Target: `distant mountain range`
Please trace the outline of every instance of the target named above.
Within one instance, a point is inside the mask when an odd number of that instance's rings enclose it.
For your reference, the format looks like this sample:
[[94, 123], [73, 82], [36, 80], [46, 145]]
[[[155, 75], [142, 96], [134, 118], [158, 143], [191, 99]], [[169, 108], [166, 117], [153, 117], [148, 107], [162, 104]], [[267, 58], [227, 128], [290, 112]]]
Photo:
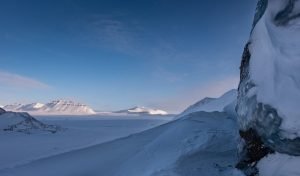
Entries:
[[[72, 101], [66, 100], [56, 100], [45, 104], [41, 103], [36, 103], [24, 104], [16, 103], [4, 106], [3, 107], [6, 111], [21, 112], [27, 112], [34, 115], [86, 115], [103, 114], [103, 112], [95, 112], [93, 109], [86, 105]], [[139, 106], [128, 109], [112, 112], [105, 112], [106, 115], [121, 114], [128, 114], [133, 115], [131, 114], [140, 115], [165, 115], [169, 114], [165, 111], [159, 109], [155, 109], [143, 107], [137, 107]]]
[[48, 115], [46, 114], [53, 115], [89, 115], [96, 114], [94, 110], [88, 106], [83, 104], [72, 101], [64, 100], [57, 100], [44, 104], [40, 103], [22, 104], [17, 103], [5, 106], [2, 108], [8, 111], [23, 112], [27, 112], [33, 114]]

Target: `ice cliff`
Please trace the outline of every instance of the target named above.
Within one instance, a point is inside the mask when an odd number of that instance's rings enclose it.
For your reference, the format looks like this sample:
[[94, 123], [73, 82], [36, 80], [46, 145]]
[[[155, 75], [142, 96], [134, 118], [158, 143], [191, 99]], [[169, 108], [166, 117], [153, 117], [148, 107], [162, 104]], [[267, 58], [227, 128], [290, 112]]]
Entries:
[[[238, 101], [236, 109], [238, 114], [238, 119], [240, 127], [240, 136], [242, 137], [240, 162], [237, 166], [244, 171], [246, 175], [271, 175], [275, 176], [288, 175], [300, 175], [300, 169], [291, 169], [290, 173], [284, 172], [266, 172], [264, 171], [277, 168], [276, 161], [269, 157], [282, 158], [277, 155], [291, 156], [295, 157], [300, 155], [300, 110], [299, 106], [300, 100], [300, 1], [296, 0], [260, 0], [258, 3], [250, 38], [245, 47], [242, 59], [240, 76], [241, 78], [238, 91]], [[268, 156], [271, 165], [262, 164]], [[288, 159], [286, 164], [293, 162]]]

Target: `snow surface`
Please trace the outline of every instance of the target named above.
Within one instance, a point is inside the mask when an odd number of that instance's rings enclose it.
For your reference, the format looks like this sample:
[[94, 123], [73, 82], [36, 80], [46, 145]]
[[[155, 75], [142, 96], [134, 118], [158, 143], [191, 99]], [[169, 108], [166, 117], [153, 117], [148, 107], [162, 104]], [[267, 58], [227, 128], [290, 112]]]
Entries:
[[258, 164], [258, 165], [260, 176], [299, 176], [300, 174], [299, 166], [300, 162], [300, 157], [293, 156], [277, 153], [269, 155], [261, 160]]
[[[195, 175], [208, 176], [217, 175], [215, 176], [242, 175], [233, 168], [236, 161], [236, 150], [237, 126], [236, 122], [225, 113], [219, 112], [196, 112], [188, 115], [186, 118], [179, 119], [143, 132], [136, 134], [110, 142], [95, 145], [77, 150], [70, 151], [65, 153], [35, 160], [27, 164], [12, 167], [9, 169], [0, 169], [0, 176], [29, 176], [33, 175], [54, 176], [58, 175], [65, 176], [97, 175], [114, 176], [161, 176], [165, 175], [180, 176], [191, 176]], [[63, 138], [68, 140], [61, 143], [65, 145], [74, 138], [78, 141], [82, 138], [76, 135], [72, 135], [75, 137]], [[81, 129], [86, 125], [78, 124], [77, 128]], [[89, 122], [93, 124], [97, 126], [94, 122]], [[44, 142], [50, 140], [46, 138]], [[84, 123], [88, 120], [82, 120]], [[36, 146], [33, 148], [40, 148]]]
[[153, 109], [144, 107], [140, 107], [136, 106], [138, 107], [134, 107], [130, 109], [118, 111], [115, 113], [120, 113], [135, 114], [139, 114], [146, 115], [144, 114], [153, 115], [165, 115], [169, 114], [165, 111], [158, 109]]
[[[2, 141], [0, 147], [0, 170], [6, 168], [12, 168], [18, 165], [26, 164], [38, 159], [71, 151], [77, 149], [84, 148], [113, 140], [118, 138], [127, 136], [131, 134], [140, 132], [168, 122], [168, 121], [173, 118], [169, 117], [168, 118], [159, 116], [145, 117], [123, 116], [119, 117], [93, 116], [41, 116], [36, 119], [46, 124], [51, 124], [63, 127], [64, 130], [62, 130], [54, 134], [50, 133], [37, 133], [27, 134], [10, 131], [4, 131], [0, 132], [0, 141]], [[108, 151], [112, 156], [114, 151]], [[37, 174], [32, 174], [29, 176], [36, 175]], [[2, 124], [1, 120], [0, 124]]]
[[179, 115], [178, 117], [181, 117], [191, 113], [200, 111], [211, 112], [217, 111], [219, 112], [223, 112], [225, 107], [231, 104], [231, 105], [235, 107], [237, 96], [237, 91], [238, 90], [234, 89], [227, 92], [220, 97], [218, 98], [205, 98], [190, 106]]
[[[300, 110], [299, 106], [300, 98], [300, 31], [300, 18], [295, 18], [286, 24], [282, 24], [275, 20], [275, 15], [282, 10], [291, 1], [285, 0], [269, 0], [267, 8], [263, 16], [258, 22], [253, 30], [250, 41], [251, 42], [250, 47], [251, 56], [250, 63], [250, 76], [256, 87], [256, 89], [253, 93], [257, 95], [258, 102], [270, 105], [278, 111], [279, 115], [283, 120], [280, 128], [292, 136], [296, 135], [300, 137]], [[300, 9], [300, 1], [294, 1], [295, 5], [292, 11], [291, 15], [299, 13]]]

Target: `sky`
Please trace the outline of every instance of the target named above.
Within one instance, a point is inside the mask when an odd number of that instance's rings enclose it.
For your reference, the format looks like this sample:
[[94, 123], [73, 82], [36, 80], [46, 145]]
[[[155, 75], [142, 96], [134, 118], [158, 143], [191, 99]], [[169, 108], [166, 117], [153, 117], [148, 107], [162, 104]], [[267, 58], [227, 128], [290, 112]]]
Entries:
[[44, 103], [57, 99], [67, 99], [84, 103], [96, 110], [103, 111], [125, 109], [134, 106], [143, 106], [162, 109], [176, 114], [188, 106], [207, 96], [218, 97], [228, 90], [237, 87], [239, 79], [239, 66], [244, 45], [248, 39], [250, 32], [256, 4], [256, 0], [125, 0], [8, 0], [1, 0], [0, 5], [0, 104], [40, 102]]

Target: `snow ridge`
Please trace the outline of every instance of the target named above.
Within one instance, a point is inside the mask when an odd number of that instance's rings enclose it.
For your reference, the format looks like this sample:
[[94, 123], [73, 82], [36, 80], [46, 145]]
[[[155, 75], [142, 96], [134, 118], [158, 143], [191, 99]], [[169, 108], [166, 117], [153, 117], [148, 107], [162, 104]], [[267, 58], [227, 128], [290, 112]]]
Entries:
[[[237, 91], [236, 89], [232, 89], [221, 96], [222, 97], [216, 98], [211, 98], [207, 97], [190, 106], [179, 115], [179, 117], [181, 117], [191, 113], [200, 111], [211, 112], [217, 111], [219, 112], [223, 112], [225, 107], [235, 102], [237, 98]], [[236, 105], [231, 105], [234, 106]]]

